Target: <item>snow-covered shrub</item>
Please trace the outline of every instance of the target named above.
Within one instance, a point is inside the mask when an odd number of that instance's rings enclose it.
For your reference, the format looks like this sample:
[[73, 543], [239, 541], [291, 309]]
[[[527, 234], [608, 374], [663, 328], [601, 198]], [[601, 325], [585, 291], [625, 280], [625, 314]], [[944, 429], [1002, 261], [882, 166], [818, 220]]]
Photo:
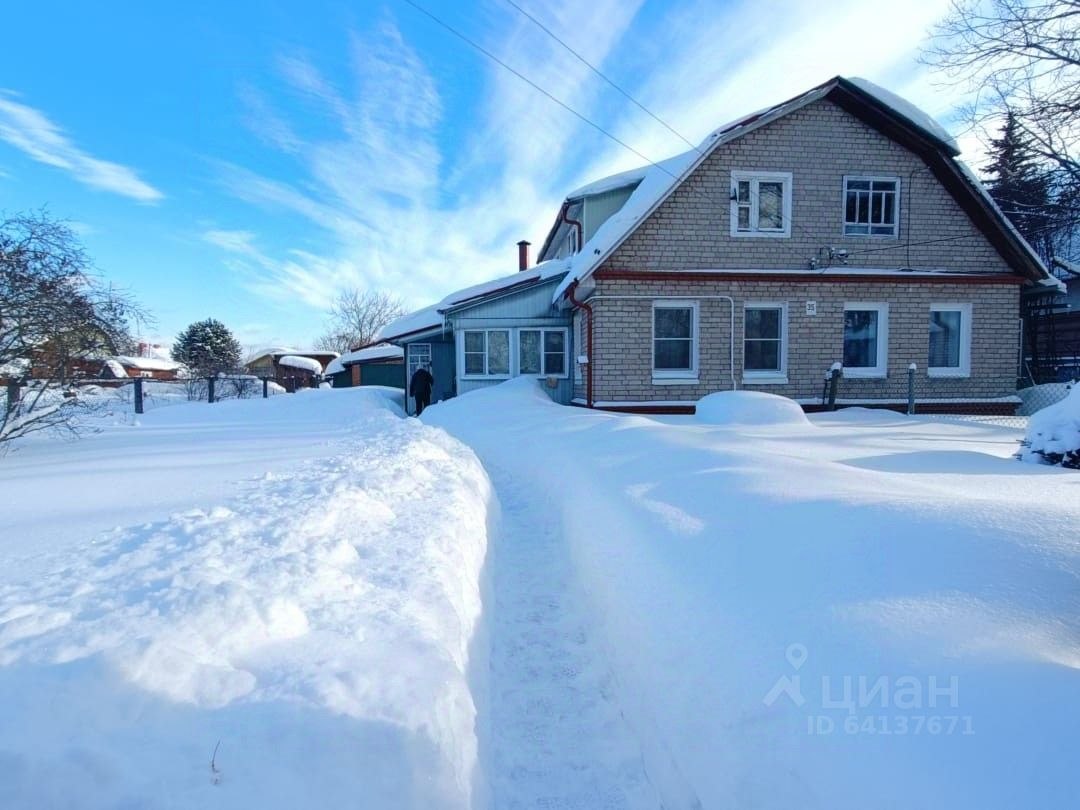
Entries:
[[800, 405], [792, 399], [762, 392], [742, 391], [724, 391], [707, 395], [697, 402], [696, 409], [696, 416], [699, 421], [721, 425], [809, 425], [808, 421]]
[[1039, 411], [1031, 416], [1019, 458], [1025, 461], [1057, 465], [1080, 470], [1080, 385], [1073, 384], [1068, 396], [1064, 399]]

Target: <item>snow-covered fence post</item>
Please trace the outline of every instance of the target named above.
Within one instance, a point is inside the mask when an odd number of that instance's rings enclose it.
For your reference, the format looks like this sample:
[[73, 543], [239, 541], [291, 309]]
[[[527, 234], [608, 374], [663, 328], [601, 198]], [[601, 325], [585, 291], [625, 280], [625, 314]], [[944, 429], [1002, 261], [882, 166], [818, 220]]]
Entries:
[[208, 382], [208, 403], [212, 405], [215, 401], [215, 377], [211, 376], [207, 378]]
[[269, 379], [268, 377], [262, 377], [262, 395], [264, 399], [267, 399], [269, 395], [269, 391], [268, 387]]
[[836, 402], [838, 391], [839, 382], [843, 372], [843, 367], [841, 362], [835, 362], [830, 369], [829, 382], [828, 407], [830, 411], [836, 410]]
[[134, 380], [134, 404], [135, 412], [138, 416], [144, 413], [143, 384], [143, 379], [137, 376]]
[[915, 411], [915, 374], [917, 370], [917, 364], [913, 362], [908, 366], [908, 374], [907, 415], [914, 415]]

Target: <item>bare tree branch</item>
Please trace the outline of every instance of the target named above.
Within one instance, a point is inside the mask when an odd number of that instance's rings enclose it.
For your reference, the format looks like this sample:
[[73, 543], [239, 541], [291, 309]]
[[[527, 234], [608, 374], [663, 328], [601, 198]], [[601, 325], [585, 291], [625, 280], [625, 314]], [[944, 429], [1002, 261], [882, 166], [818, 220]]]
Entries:
[[404, 314], [406, 310], [400, 298], [384, 292], [367, 291], [351, 288], [340, 292], [332, 307], [327, 331], [315, 341], [315, 349], [344, 353], [371, 344], [385, 325]]

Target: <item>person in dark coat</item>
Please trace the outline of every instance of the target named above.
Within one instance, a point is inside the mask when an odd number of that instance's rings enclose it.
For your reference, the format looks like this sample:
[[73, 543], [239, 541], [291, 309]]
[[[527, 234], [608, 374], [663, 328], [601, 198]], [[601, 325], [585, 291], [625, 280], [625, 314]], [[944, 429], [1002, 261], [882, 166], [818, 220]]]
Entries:
[[434, 379], [429, 365], [422, 365], [415, 371], [410, 381], [409, 392], [415, 401], [415, 415], [420, 416], [425, 408], [430, 404], [431, 394], [434, 383]]

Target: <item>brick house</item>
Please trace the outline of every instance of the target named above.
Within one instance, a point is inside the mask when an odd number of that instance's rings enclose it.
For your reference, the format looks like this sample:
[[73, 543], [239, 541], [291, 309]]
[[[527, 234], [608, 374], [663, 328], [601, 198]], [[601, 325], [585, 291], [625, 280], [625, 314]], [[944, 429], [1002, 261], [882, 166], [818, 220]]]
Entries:
[[862, 80], [837, 77], [783, 103], [723, 126], [690, 152], [588, 184], [567, 195], [531, 269], [525, 243], [519, 243], [519, 273], [454, 293], [385, 327], [380, 338], [404, 347], [407, 367], [429, 361], [445, 397], [516, 376], [536, 375], [557, 402], [612, 410], [690, 412], [699, 398], [720, 390], [749, 389], [789, 396], [809, 408], [820, 406], [824, 376], [835, 363], [843, 364], [842, 400], [886, 408], [906, 401], [908, 368], [915, 363], [921, 409], [1009, 411], [1015, 407], [1020, 341], [1020, 296], [1064, 290], [961, 161], [953, 139], [931, 118], [895, 95]]
[[569, 271], [555, 294], [556, 306], [573, 311], [579, 366], [574, 388], [574, 404], [622, 410], [690, 411], [698, 398], [721, 389], [752, 389], [789, 396], [809, 406], [820, 402], [823, 377], [835, 362], [844, 365], [843, 399], [870, 405], [890, 405], [906, 398], [908, 365], [916, 363], [920, 398], [954, 407], [1007, 407], [1017, 381], [1021, 294], [1059, 285], [961, 162], [955, 144], [935, 122], [899, 98], [864, 81], [835, 78], [795, 98], [717, 130], [697, 150], [623, 177], [631, 190], [624, 203], [575, 250], [563, 211], [539, 258], [568, 254]]

